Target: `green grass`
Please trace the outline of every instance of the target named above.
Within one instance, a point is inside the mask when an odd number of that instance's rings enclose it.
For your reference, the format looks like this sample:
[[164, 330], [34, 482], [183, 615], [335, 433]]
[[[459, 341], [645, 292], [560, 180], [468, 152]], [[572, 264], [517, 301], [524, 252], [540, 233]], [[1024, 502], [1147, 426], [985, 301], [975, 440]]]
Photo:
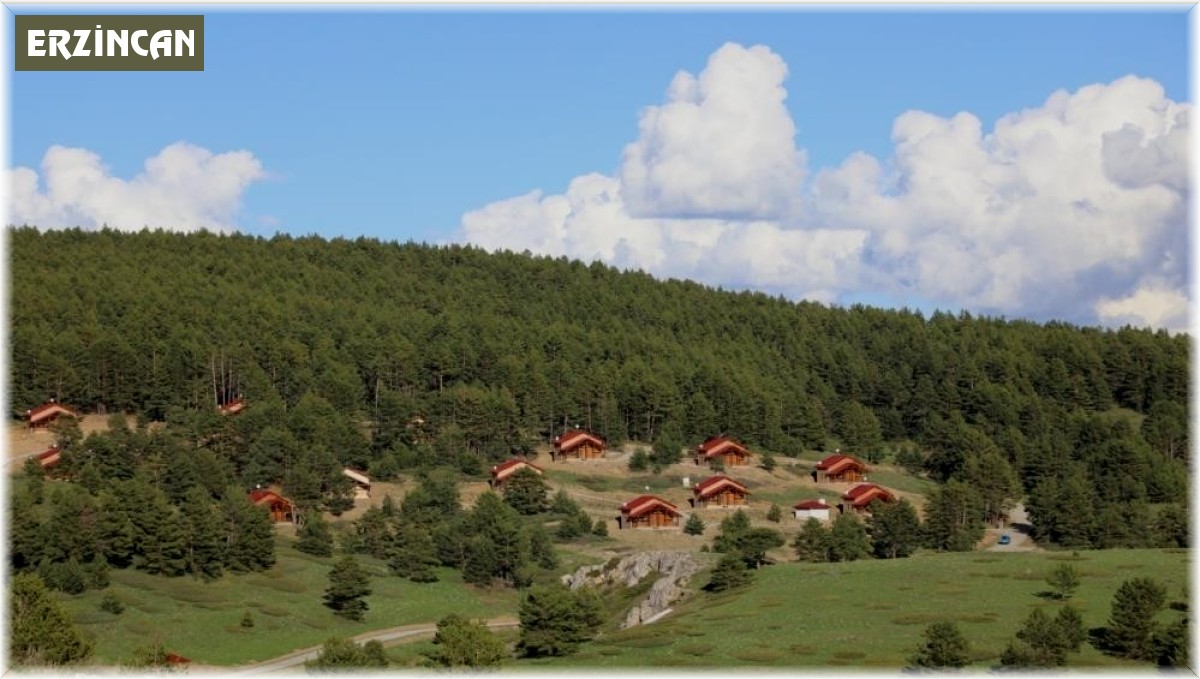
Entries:
[[[158, 639], [170, 650], [204, 664], [230, 665], [272, 658], [296, 649], [319, 645], [331, 636], [352, 636], [376, 629], [434, 621], [451, 611], [475, 618], [488, 618], [515, 612], [518, 594], [510, 589], [478, 590], [464, 586], [457, 570], [439, 569], [438, 583], [418, 584], [389, 575], [383, 563], [365, 556], [359, 559], [373, 574], [366, 618], [360, 623], [342, 620], [320, 603], [332, 559], [313, 558], [295, 551], [288, 540], [279, 540], [276, 565], [268, 572], [243, 575], [228, 575], [209, 584], [189, 577], [165, 578], [131, 570], [113, 570], [110, 588], [62, 598], [83, 630], [96, 639], [96, 662], [111, 665], [129, 659], [134, 649]], [[127, 606], [118, 616], [99, 611], [100, 598], [111, 591]], [[238, 626], [245, 611], [252, 613], [256, 626], [246, 631]]]
[[648, 486], [652, 493], [682, 486], [682, 476], [669, 474], [656, 474], [647, 473], [624, 477], [578, 474], [559, 470], [550, 470], [545, 473], [550, 479], [563, 483], [569, 483], [593, 492], [610, 492], [645, 493]]
[[[910, 559], [861, 561], [841, 564], [783, 563], [759, 570], [754, 583], [740, 591], [713, 596], [700, 591], [678, 607], [676, 613], [655, 624], [607, 634], [573, 656], [552, 661], [555, 666], [585, 668], [697, 665], [707, 666], [850, 667], [900, 668], [918, 645], [926, 624], [943, 619], [954, 620], [971, 645], [978, 669], [994, 665], [1007, 642], [1033, 608], [1043, 607], [1053, 613], [1060, 604], [1036, 596], [1047, 588], [1043, 577], [1059, 563], [1051, 552], [1003, 554], [919, 554]], [[1112, 550], [1080, 553], [1087, 559], [1074, 562], [1083, 582], [1071, 603], [1080, 609], [1088, 628], [1106, 625], [1114, 592], [1126, 578], [1148, 575], [1165, 583], [1171, 600], [1181, 599], [1188, 574], [1187, 553], [1160, 550]], [[1130, 664], [1101, 654], [1086, 643], [1080, 653], [1071, 657], [1071, 666], [1130, 668]], [[1164, 612], [1164, 621], [1179, 613]], [[600, 652], [616, 647], [621, 653]]]

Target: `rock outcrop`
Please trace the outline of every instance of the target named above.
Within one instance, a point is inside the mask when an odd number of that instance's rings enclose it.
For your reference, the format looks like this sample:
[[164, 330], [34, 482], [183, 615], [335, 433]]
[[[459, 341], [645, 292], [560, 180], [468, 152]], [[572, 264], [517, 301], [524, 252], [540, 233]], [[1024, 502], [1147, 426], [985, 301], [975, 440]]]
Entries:
[[656, 551], [638, 553], [619, 559], [615, 557], [604, 564], [580, 567], [573, 575], [563, 575], [563, 583], [573, 590], [587, 585], [600, 589], [613, 586], [634, 587], [654, 571], [661, 576], [651, 587], [646, 598], [632, 608], [621, 627], [626, 628], [657, 619], [687, 593], [686, 587], [691, 579], [703, 566], [695, 553], [682, 551]]

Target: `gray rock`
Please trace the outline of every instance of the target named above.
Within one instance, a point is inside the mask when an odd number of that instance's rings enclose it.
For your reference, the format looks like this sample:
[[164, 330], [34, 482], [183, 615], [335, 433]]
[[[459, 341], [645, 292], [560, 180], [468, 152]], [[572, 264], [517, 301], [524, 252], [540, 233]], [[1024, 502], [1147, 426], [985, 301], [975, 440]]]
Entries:
[[652, 586], [645, 599], [632, 608], [621, 627], [626, 628], [659, 618], [677, 601], [687, 594], [687, 586], [692, 576], [702, 568], [702, 564], [695, 553], [680, 551], [656, 551], [638, 553], [619, 559], [615, 557], [604, 564], [582, 567], [573, 574], [563, 576], [563, 583], [573, 590], [587, 586], [601, 589], [618, 585], [632, 588], [653, 572], [657, 572], [662, 575]]

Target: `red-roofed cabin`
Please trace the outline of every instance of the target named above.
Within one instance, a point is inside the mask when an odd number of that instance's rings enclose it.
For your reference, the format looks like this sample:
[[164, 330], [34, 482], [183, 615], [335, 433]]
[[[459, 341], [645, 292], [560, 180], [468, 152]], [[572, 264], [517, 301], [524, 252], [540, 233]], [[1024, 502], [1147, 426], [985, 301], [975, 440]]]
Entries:
[[249, 492], [249, 498], [254, 505], [268, 508], [272, 521], [277, 523], [284, 522], [290, 522], [295, 523], [297, 516], [291, 501], [273, 491], [265, 489], [257, 489]]
[[172, 665], [183, 665], [190, 664], [191, 660], [183, 656], [173, 652], [168, 652], [165, 657], [167, 664]]
[[694, 497], [691, 501], [693, 506], [698, 508], [712, 506], [722, 507], [743, 506], [747, 504], [748, 491], [745, 486], [724, 475], [717, 475], [708, 478], [696, 484], [693, 488]]
[[55, 467], [60, 462], [61, 456], [60, 450], [56, 447], [52, 447], [37, 455], [37, 460], [43, 469], [47, 469]]
[[498, 488], [513, 475], [523, 469], [528, 469], [539, 475], [543, 475], [543, 469], [523, 459], [515, 458], [491, 467], [491, 478], [489, 483], [492, 488]]
[[717, 436], [708, 439], [698, 446], [695, 458], [696, 464], [707, 464], [711, 465], [719, 458], [726, 468], [748, 464], [749, 459], [752, 455], [745, 447], [733, 439], [722, 436]]
[[869, 507], [872, 501], [892, 502], [896, 499], [895, 495], [882, 487], [872, 483], [860, 483], [852, 488], [842, 495], [842, 503], [838, 506], [842, 512], [853, 511], [860, 514], [869, 512]]
[[858, 482], [864, 479], [868, 469], [865, 463], [851, 455], [835, 454], [825, 458], [816, 465], [814, 472], [814, 481], [819, 482]]
[[649, 495], [643, 495], [624, 503], [621, 507], [621, 516], [619, 522], [620, 528], [651, 528], [678, 527], [681, 514], [675, 505], [655, 496]]
[[77, 413], [71, 409], [64, 406], [52, 399], [49, 401], [26, 411], [26, 416], [29, 428], [39, 428], [47, 426], [60, 416], [65, 415], [73, 417], [78, 417]]
[[554, 439], [552, 457], [559, 460], [571, 457], [582, 459], [595, 459], [603, 457], [606, 445], [603, 440], [585, 431], [576, 429], [567, 431]]
[[246, 406], [245, 399], [240, 397], [217, 407], [221, 415], [234, 415], [238, 414], [244, 410]]
[[796, 519], [803, 520], [807, 520], [811, 518], [815, 518], [822, 521], [828, 521], [830, 518], [830, 513], [831, 506], [826, 502], [824, 498], [819, 498], [815, 500], [808, 500], [800, 502], [794, 505], [794, 515]]

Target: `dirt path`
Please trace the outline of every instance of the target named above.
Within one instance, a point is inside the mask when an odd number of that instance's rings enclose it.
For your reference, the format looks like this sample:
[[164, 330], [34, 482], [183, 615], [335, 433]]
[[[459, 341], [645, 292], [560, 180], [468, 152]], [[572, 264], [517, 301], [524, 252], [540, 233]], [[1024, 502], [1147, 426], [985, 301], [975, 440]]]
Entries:
[[990, 529], [998, 535], [1006, 532], [1010, 537], [1009, 545], [994, 544], [986, 550], [993, 552], [1025, 552], [1034, 551], [1039, 549], [1029, 536], [1030, 525], [1026, 510], [1022, 504], [1016, 504], [1009, 513], [1009, 526], [1002, 529]]
[[[294, 651], [273, 659], [241, 666], [227, 667], [193, 664], [188, 669], [205, 672], [212, 671], [228, 676], [248, 676], [283, 671], [300, 666], [305, 662], [316, 658], [322, 649], [321, 645]], [[436, 631], [436, 623], [420, 623], [364, 633], [353, 638], [356, 643], [364, 643], [368, 641], [377, 640], [387, 645], [413, 642], [433, 635]], [[491, 630], [514, 628], [520, 625], [515, 618], [504, 616], [484, 622]]]

